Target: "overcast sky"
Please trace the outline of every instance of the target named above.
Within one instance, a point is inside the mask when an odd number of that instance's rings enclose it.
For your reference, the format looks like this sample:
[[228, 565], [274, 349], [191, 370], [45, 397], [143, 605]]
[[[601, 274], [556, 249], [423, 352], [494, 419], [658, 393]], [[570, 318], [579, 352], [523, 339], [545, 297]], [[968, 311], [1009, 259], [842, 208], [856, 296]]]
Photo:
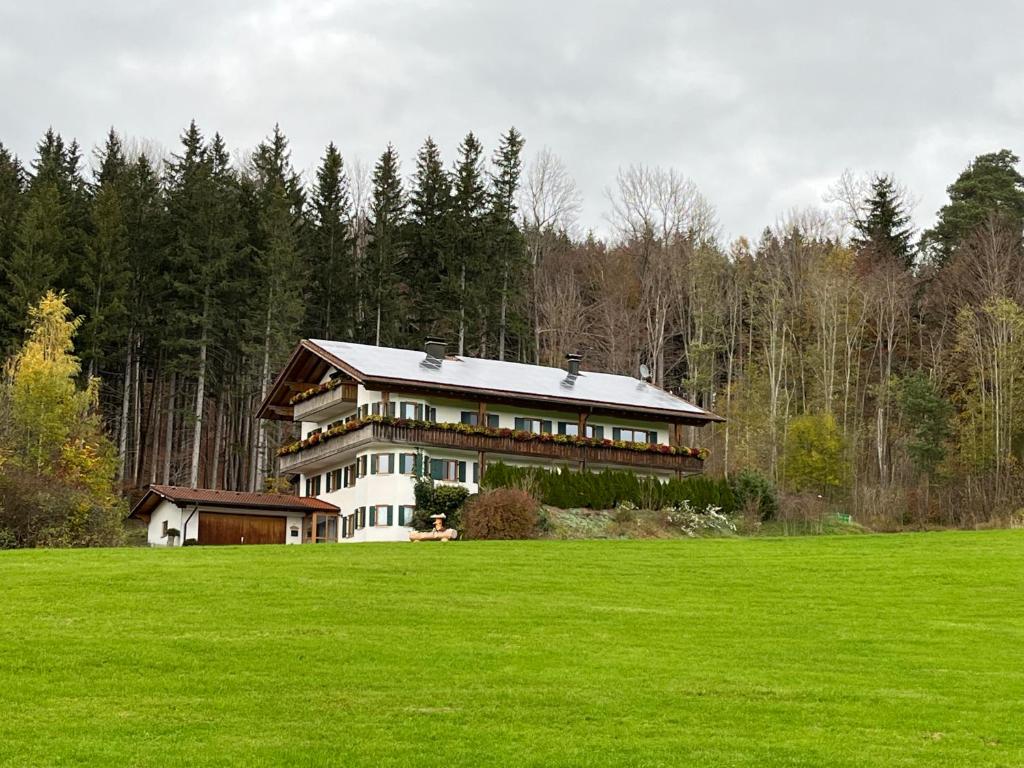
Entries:
[[605, 192], [620, 165], [640, 163], [675, 167], [694, 180], [716, 207], [725, 236], [756, 235], [788, 208], [815, 205], [843, 169], [893, 172], [920, 201], [914, 216], [925, 226], [944, 199], [944, 189], [975, 154], [1004, 147], [1023, 150], [1024, 102], [1024, 3], [1014, 2], [766, 2], [623, 2], [614, 6], [561, 0], [392, 2], [158, 1], [0, 0], [0, 140], [26, 159], [48, 125], [92, 149], [111, 124], [130, 137], [147, 138], [170, 150], [192, 116], [206, 132], [221, 131], [235, 150], [253, 146], [279, 121], [292, 143], [295, 165], [308, 172], [331, 139], [347, 157], [372, 161], [391, 140], [400, 151], [406, 174], [425, 135], [435, 136], [449, 161], [461, 136], [473, 129], [491, 150], [503, 130], [513, 123], [526, 135], [528, 152], [546, 146], [564, 159], [584, 194], [583, 225], [604, 229]]

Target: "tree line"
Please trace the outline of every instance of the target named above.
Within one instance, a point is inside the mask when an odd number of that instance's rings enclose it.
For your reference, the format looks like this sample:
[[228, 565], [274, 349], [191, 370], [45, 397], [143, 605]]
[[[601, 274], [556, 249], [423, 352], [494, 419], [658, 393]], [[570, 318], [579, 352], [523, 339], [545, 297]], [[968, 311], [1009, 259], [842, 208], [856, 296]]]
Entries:
[[880, 524], [969, 524], [1013, 513], [1024, 498], [1024, 308], [1024, 182], [1009, 150], [978, 156], [953, 180], [934, 227], [918, 233], [912, 223], [913, 195], [888, 173], [843, 174], [819, 206], [787, 212], [755, 238], [723, 239], [712, 203], [678, 170], [643, 166], [622, 167], [607, 191], [607, 236], [579, 230], [580, 191], [560, 159], [544, 148], [524, 164], [522, 135], [510, 128], [489, 152], [469, 133], [448, 163], [428, 137], [406, 177], [395, 148], [388, 145], [370, 172], [328, 145], [312, 178], [304, 179], [292, 166], [286, 136], [277, 128], [253, 150], [234, 160], [222, 136], [206, 137], [193, 122], [167, 158], [132, 149], [112, 129], [87, 172], [79, 145], [49, 130], [26, 166], [0, 145], [0, 343], [12, 351], [22, 340], [27, 309], [50, 288], [62, 289], [82, 322], [75, 345], [85, 376], [99, 375], [101, 417], [116, 447], [118, 476], [126, 489], [157, 481], [241, 489], [262, 487], [274, 479], [274, 448], [289, 436], [287, 424], [259, 425], [251, 415], [297, 338], [308, 336], [417, 348], [428, 335], [446, 336], [457, 353], [561, 366], [566, 352], [584, 351], [585, 367], [634, 375], [647, 364], [656, 383], [727, 417], [728, 421], [690, 437], [711, 449], [710, 471], [758, 470], [791, 495], [794, 506], [819, 498]]

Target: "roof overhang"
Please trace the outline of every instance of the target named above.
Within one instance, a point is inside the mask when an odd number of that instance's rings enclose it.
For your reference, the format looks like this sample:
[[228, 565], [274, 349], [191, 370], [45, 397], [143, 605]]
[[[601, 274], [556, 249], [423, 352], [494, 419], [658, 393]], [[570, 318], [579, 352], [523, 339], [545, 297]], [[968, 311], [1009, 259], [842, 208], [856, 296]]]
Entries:
[[628, 418], [642, 417], [667, 423], [701, 426], [714, 422], [725, 422], [724, 418], [708, 411], [695, 413], [573, 398], [521, 393], [476, 387], [465, 387], [404, 378], [373, 377], [365, 374], [310, 340], [306, 339], [299, 343], [286, 364], [273, 383], [266, 398], [256, 412], [256, 418], [292, 420], [292, 407], [288, 401], [298, 392], [316, 385], [331, 367], [343, 372], [354, 381], [372, 390], [387, 390], [413, 394], [428, 394], [451, 398], [461, 396], [471, 399], [484, 399], [488, 402], [517, 405], [528, 405], [547, 410], [580, 412]]
[[165, 500], [183, 508], [197, 507], [229, 511], [234, 510], [241, 512], [243, 510], [257, 511], [264, 514], [308, 514], [314, 512], [318, 514], [339, 514], [339, 508], [327, 502], [321, 501], [315, 508], [304, 504], [264, 506], [250, 501], [242, 501], [229, 498], [216, 498], [199, 500], [178, 498], [159, 489], [150, 487], [132, 509], [127, 517], [148, 520], [154, 510]]

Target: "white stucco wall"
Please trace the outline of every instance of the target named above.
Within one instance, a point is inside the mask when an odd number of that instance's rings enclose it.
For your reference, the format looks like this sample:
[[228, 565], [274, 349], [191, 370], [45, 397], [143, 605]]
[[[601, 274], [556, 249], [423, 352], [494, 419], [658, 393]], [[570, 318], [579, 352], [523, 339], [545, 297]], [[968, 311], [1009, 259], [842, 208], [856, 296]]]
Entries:
[[[414, 476], [399, 474], [398, 454], [419, 452], [431, 458], [466, 461], [466, 483], [439, 483], [462, 485], [471, 493], [479, 492], [478, 486], [473, 481], [473, 465], [478, 462], [478, 453], [382, 443], [367, 446], [338, 458], [331, 466], [320, 468], [314, 474], [321, 475], [321, 498], [339, 507], [342, 518], [352, 515], [357, 508], [391, 504], [395, 511], [395, 524], [387, 527], [385, 519], [380, 524], [357, 529], [351, 538], [341, 538], [343, 527], [339, 521], [339, 540], [346, 542], [377, 541], [407, 541], [410, 527], [397, 525], [398, 506], [414, 506]], [[395, 455], [393, 474], [367, 474], [358, 478], [354, 487], [336, 489], [326, 494], [326, 473], [353, 463], [361, 456], [366, 456], [369, 470], [371, 454], [388, 453]], [[436, 409], [436, 421], [459, 423], [463, 411], [478, 412], [477, 402], [445, 398], [430, 398], [390, 391], [388, 400], [396, 405], [407, 402], [431, 406]], [[559, 421], [578, 425], [578, 413], [571, 411], [535, 411], [502, 405], [488, 407], [488, 413], [498, 415], [500, 428], [514, 428], [516, 417], [548, 420], [552, 422], [552, 431], [557, 433]], [[659, 443], [669, 443], [670, 426], [665, 423], [591, 416], [587, 424], [604, 426], [604, 437], [612, 440], [614, 427], [644, 429], [655, 432]], [[522, 459], [489, 455], [488, 463], [499, 461], [516, 466], [541, 466], [553, 469], [577, 469], [574, 463]], [[357, 406], [369, 406], [382, 401], [382, 392], [357, 385]], [[328, 423], [302, 422], [301, 429], [304, 437], [317, 427], [326, 428]], [[671, 478], [674, 473], [653, 471], [640, 473], [663, 479]], [[302, 473], [299, 480], [299, 492], [304, 495], [307, 475]], [[591, 464], [591, 470], [601, 470], [603, 466]], [[323, 380], [327, 381], [331, 375], [328, 371]]]
[[[169, 546], [169, 538], [162, 535], [163, 524], [166, 520], [168, 528], [181, 530], [182, 517], [180, 509], [173, 503], [164, 499], [153, 511], [148, 527], [147, 536], [147, 541], [150, 546]], [[178, 536], [174, 543], [179, 546], [184, 539], [184, 536]]]

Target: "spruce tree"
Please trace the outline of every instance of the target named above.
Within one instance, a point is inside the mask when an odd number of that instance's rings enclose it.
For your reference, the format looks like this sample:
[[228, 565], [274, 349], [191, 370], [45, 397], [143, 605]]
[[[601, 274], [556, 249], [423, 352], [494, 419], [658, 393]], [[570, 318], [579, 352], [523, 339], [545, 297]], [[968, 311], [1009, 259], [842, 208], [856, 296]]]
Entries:
[[316, 181], [311, 190], [309, 213], [311, 224], [310, 271], [309, 299], [306, 309], [306, 328], [308, 334], [319, 338], [351, 340], [355, 335], [355, 302], [353, 296], [356, 281], [353, 245], [350, 233], [352, 211], [349, 184], [342, 157], [333, 142], [328, 145], [316, 174]]
[[467, 338], [471, 325], [481, 328], [485, 326], [484, 319], [488, 298], [492, 294], [482, 280], [484, 274], [487, 198], [482, 145], [471, 131], [459, 145], [458, 156], [453, 170], [452, 245], [446, 256], [446, 284], [444, 293], [450, 325], [456, 329], [458, 355], [466, 354]]
[[521, 154], [525, 141], [520, 133], [513, 126], [503, 136], [493, 158], [494, 169], [491, 174], [490, 207], [490, 245], [496, 261], [500, 283], [497, 329], [498, 359], [504, 360], [506, 356], [510, 326], [514, 319], [511, 315], [525, 286], [527, 264], [525, 242], [515, 220], [517, 195], [522, 167]]
[[377, 345], [395, 345], [398, 341], [403, 295], [409, 288], [402, 283], [400, 271], [405, 257], [405, 245], [402, 238], [406, 214], [406, 203], [401, 181], [398, 153], [390, 143], [375, 165], [369, 227], [370, 235], [361, 281], [367, 297], [368, 315], [364, 336]]
[[77, 143], [65, 145], [63, 139], [50, 129], [40, 143], [17, 229], [10, 259], [3, 267], [10, 290], [0, 299], [7, 326], [19, 334], [24, 327], [29, 307], [35, 305], [47, 289], [65, 287], [68, 274], [77, 274], [83, 249], [87, 214], [85, 185], [80, 172], [81, 159]]
[[128, 168], [120, 139], [112, 128], [99, 155], [100, 166], [90, 206], [90, 231], [82, 261], [77, 269], [73, 307], [83, 317], [79, 344], [90, 377], [120, 351], [127, 322], [127, 307], [126, 298], [130, 284], [128, 256], [128, 233], [124, 215], [124, 199]]
[[405, 331], [402, 335], [402, 342], [419, 346], [423, 336], [443, 333], [444, 300], [442, 288], [446, 281], [443, 273], [452, 247], [451, 208], [452, 185], [450, 177], [443, 167], [439, 149], [434, 140], [428, 136], [417, 156], [417, 165], [409, 198], [409, 220], [407, 232], [408, 253], [403, 270], [411, 286], [409, 306], [404, 316]]
[[[0, 143], [0, 296], [9, 296], [13, 287], [8, 274], [17, 239], [19, 220], [24, 203], [26, 176], [19, 160]], [[15, 341], [14, 331], [16, 326], [10, 325], [4, 314], [0, 311], [0, 358], [4, 357]]]
[[[304, 219], [305, 199], [300, 179], [291, 164], [288, 140], [276, 125], [272, 136], [257, 147], [252, 157], [249, 183], [251, 187], [250, 217], [254, 228], [249, 236], [255, 253], [259, 286], [256, 293], [262, 303], [257, 305], [257, 315], [262, 324], [259, 383], [261, 398], [266, 396], [272, 374], [284, 361], [300, 332], [305, 315], [304, 293], [309, 277], [305, 246], [307, 238]], [[260, 429], [256, 445], [254, 490], [261, 489], [270, 469], [266, 429]]]
[[910, 269], [913, 265], [915, 253], [912, 241], [914, 230], [908, 213], [892, 178], [885, 175], [878, 175], [872, 180], [870, 196], [865, 200], [867, 212], [853, 223], [857, 233], [852, 242], [867, 258], [870, 263], [893, 263], [903, 269]]

